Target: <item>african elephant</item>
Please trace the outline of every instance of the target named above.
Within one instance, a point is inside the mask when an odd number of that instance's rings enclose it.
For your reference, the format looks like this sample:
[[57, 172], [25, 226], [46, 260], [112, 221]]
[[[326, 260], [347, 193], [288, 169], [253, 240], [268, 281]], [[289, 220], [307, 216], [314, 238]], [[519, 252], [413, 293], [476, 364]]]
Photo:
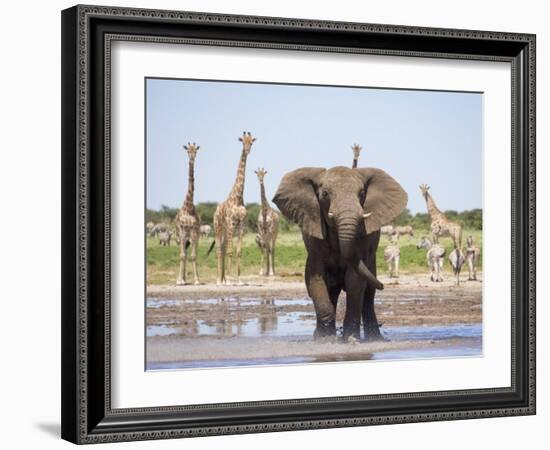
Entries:
[[407, 194], [395, 180], [382, 170], [374, 168], [353, 169], [342, 167], [328, 168], [301, 168], [288, 173], [284, 176], [273, 199], [274, 203], [287, 218], [300, 226], [307, 253], [305, 280], [308, 293], [314, 304], [317, 321], [314, 338], [334, 337], [336, 333], [335, 320], [338, 297], [343, 289], [346, 293], [346, 309], [343, 326], [343, 338], [346, 342], [351, 337], [359, 339], [362, 318], [365, 339], [382, 339], [374, 308], [375, 289], [383, 289], [383, 285], [376, 279], [376, 252], [380, 238], [380, 227], [390, 222], [401, 213], [407, 203]]

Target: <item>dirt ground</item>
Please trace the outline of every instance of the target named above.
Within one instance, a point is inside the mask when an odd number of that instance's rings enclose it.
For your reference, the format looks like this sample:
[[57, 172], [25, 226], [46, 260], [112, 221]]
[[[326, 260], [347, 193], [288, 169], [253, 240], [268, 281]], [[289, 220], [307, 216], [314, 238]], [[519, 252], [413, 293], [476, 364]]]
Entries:
[[[398, 326], [419, 325], [437, 325], [479, 323], [482, 318], [482, 283], [478, 281], [464, 281], [457, 287], [451, 277], [447, 277], [443, 282], [433, 283], [424, 275], [402, 275], [398, 280], [381, 277], [381, 281], [385, 284], [385, 289], [376, 293], [376, 310], [379, 321], [384, 325]], [[147, 317], [148, 326], [172, 320], [177, 317], [179, 321], [192, 320], [211, 320], [228, 318], [228, 314], [242, 320], [273, 312], [273, 307], [267, 303], [252, 305], [246, 308], [228, 308], [234, 300], [249, 299], [308, 299], [304, 282], [283, 282], [276, 280], [266, 282], [259, 277], [253, 279], [245, 280], [245, 285], [217, 286], [212, 284], [195, 286], [149, 286], [147, 293], [148, 298], [162, 298], [192, 300], [207, 299], [219, 299], [216, 303], [194, 307], [175, 302], [159, 308], [148, 308]], [[277, 306], [277, 313], [294, 312], [314, 313], [313, 303], [309, 301], [302, 305]], [[336, 320], [342, 320], [345, 309], [345, 294], [341, 294]]]

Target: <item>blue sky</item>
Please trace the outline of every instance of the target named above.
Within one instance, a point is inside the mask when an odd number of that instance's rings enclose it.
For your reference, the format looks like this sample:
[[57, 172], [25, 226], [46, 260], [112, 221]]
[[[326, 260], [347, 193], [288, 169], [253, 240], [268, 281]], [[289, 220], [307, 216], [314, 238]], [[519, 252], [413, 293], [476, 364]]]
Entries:
[[152, 79], [146, 79], [147, 157], [147, 208], [158, 209], [163, 205], [180, 208], [187, 190], [187, 154], [181, 145], [195, 141], [200, 147], [195, 166], [195, 202], [224, 201], [232, 187], [242, 146], [238, 139], [243, 131], [250, 131], [257, 139], [248, 158], [244, 197], [246, 202], [258, 202], [260, 197], [259, 185], [253, 170], [263, 166], [268, 172], [265, 181], [268, 198], [272, 198], [280, 180], [286, 172], [302, 167], [317, 167], [350, 166], [352, 161], [351, 145], [358, 142], [363, 148], [359, 162], [360, 167], [378, 167], [392, 175], [409, 194], [408, 208], [414, 213], [427, 211], [418, 186], [426, 182], [441, 210], [458, 210], [482, 208], [482, 94], [361, 88]]

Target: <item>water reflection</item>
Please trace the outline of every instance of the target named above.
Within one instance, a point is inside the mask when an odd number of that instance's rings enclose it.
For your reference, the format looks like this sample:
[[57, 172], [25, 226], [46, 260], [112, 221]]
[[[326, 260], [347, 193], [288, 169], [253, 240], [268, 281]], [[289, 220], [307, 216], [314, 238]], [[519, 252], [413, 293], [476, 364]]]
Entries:
[[[316, 323], [312, 301], [308, 298], [279, 299], [225, 297], [223, 298], [183, 299], [147, 298], [148, 324], [146, 331], [147, 337], [177, 336], [184, 345], [195, 345], [202, 342], [204, 346], [194, 359], [186, 353], [182, 361], [171, 363], [148, 363], [148, 370], [240, 366], [270, 364], [290, 364], [314, 362], [335, 362], [386, 359], [408, 359], [469, 356], [482, 355], [482, 324], [457, 324], [441, 326], [383, 326], [381, 330], [388, 343], [396, 343], [398, 348], [389, 348], [373, 351], [373, 347], [359, 342], [352, 352], [335, 352], [322, 349], [312, 356], [312, 351], [296, 357], [296, 345], [313, 346], [312, 334]], [[456, 293], [420, 293], [410, 294], [402, 293], [378, 297], [376, 302], [385, 304], [384, 316], [402, 314], [426, 314], [426, 303], [440, 303], [442, 308], [447, 308], [446, 301], [470, 301], [472, 297], [466, 295], [457, 297]], [[204, 357], [211, 348], [212, 342], [224, 347], [209, 359]], [[244, 344], [257, 350], [253, 357], [241, 349]], [[293, 348], [294, 356], [287, 353], [287, 348]], [[408, 341], [418, 341], [420, 344], [409, 345]], [[169, 341], [160, 338], [156, 344]]]

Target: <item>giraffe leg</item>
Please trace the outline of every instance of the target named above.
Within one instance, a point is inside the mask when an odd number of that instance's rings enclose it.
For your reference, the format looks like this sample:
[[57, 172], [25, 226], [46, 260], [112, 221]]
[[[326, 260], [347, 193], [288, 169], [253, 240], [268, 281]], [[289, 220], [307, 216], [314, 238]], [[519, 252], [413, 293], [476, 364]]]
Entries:
[[260, 276], [264, 276], [265, 274], [264, 268], [265, 260], [265, 252], [263, 247], [260, 247], [261, 260], [259, 274]]
[[231, 283], [228, 278], [231, 273], [233, 253], [233, 228], [230, 223], [227, 229], [226, 235], [225, 246], [225, 252], [227, 256], [227, 267], [225, 271], [225, 275], [223, 279], [223, 284], [230, 285]]
[[268, 274], [265, 271], [265, 247], [263, 243], [263, 238], [260, 236], [258, 236], [258, 243], [260, 251], [261, 258], [259, 274], [260, 276], [264, 276]]
[[224, 267], [225, 245], [223, 239], [223, 230], [217, 229], [216, 234], [215, 243], [216, 247], [217, 267], [217, 279], [216, 284], [220, 285], [224, 282], [225, 278]]
[[269, 243], [267, 238], [268, 237], [264, 235], [264, 240], [265, 244], [263, 248], [263, 254], [262, 258], [263, 264], [263, 268], [262, 268], [264, 277], [265, 276], [269, 276], [270, 272], [270, 256]]
[[263, 262], [262, 267], [263, 275], [268, 277], [269, 273], [270, 262], [269, 260], [270, 256], [268, 244], [267, 244], [263, 246], [262, 254], [262, 262]]
[[185, 233], [181, 233], [180, 238], [180, 263], [178, 277], [175, 285], [186, 285], [186, 263], [187, 255], [186, 242], [188, 237]]
[[240, 224], [238, 232], [237, 253], [237, 282], [238, 286], [243, 284], [240, 279], [240, 268], [242, 249], [242, 240], [244, 232], [244, 225], [245, 227], [244, 221]]
[[199, 236], [198, 232], [195, 232], [192, 238], [191, 260], [193, 269], [194, 281], [195, 286], [200, 284], [198, 273], [197, 264], [197, 249], [199, 240]]
[[270, 246], [270, 251], [269, 255], [270, 257], [270, 265], [269, 276], [275, 276], [274, 264], [275, 262], [275, 244], [273, 241]]

